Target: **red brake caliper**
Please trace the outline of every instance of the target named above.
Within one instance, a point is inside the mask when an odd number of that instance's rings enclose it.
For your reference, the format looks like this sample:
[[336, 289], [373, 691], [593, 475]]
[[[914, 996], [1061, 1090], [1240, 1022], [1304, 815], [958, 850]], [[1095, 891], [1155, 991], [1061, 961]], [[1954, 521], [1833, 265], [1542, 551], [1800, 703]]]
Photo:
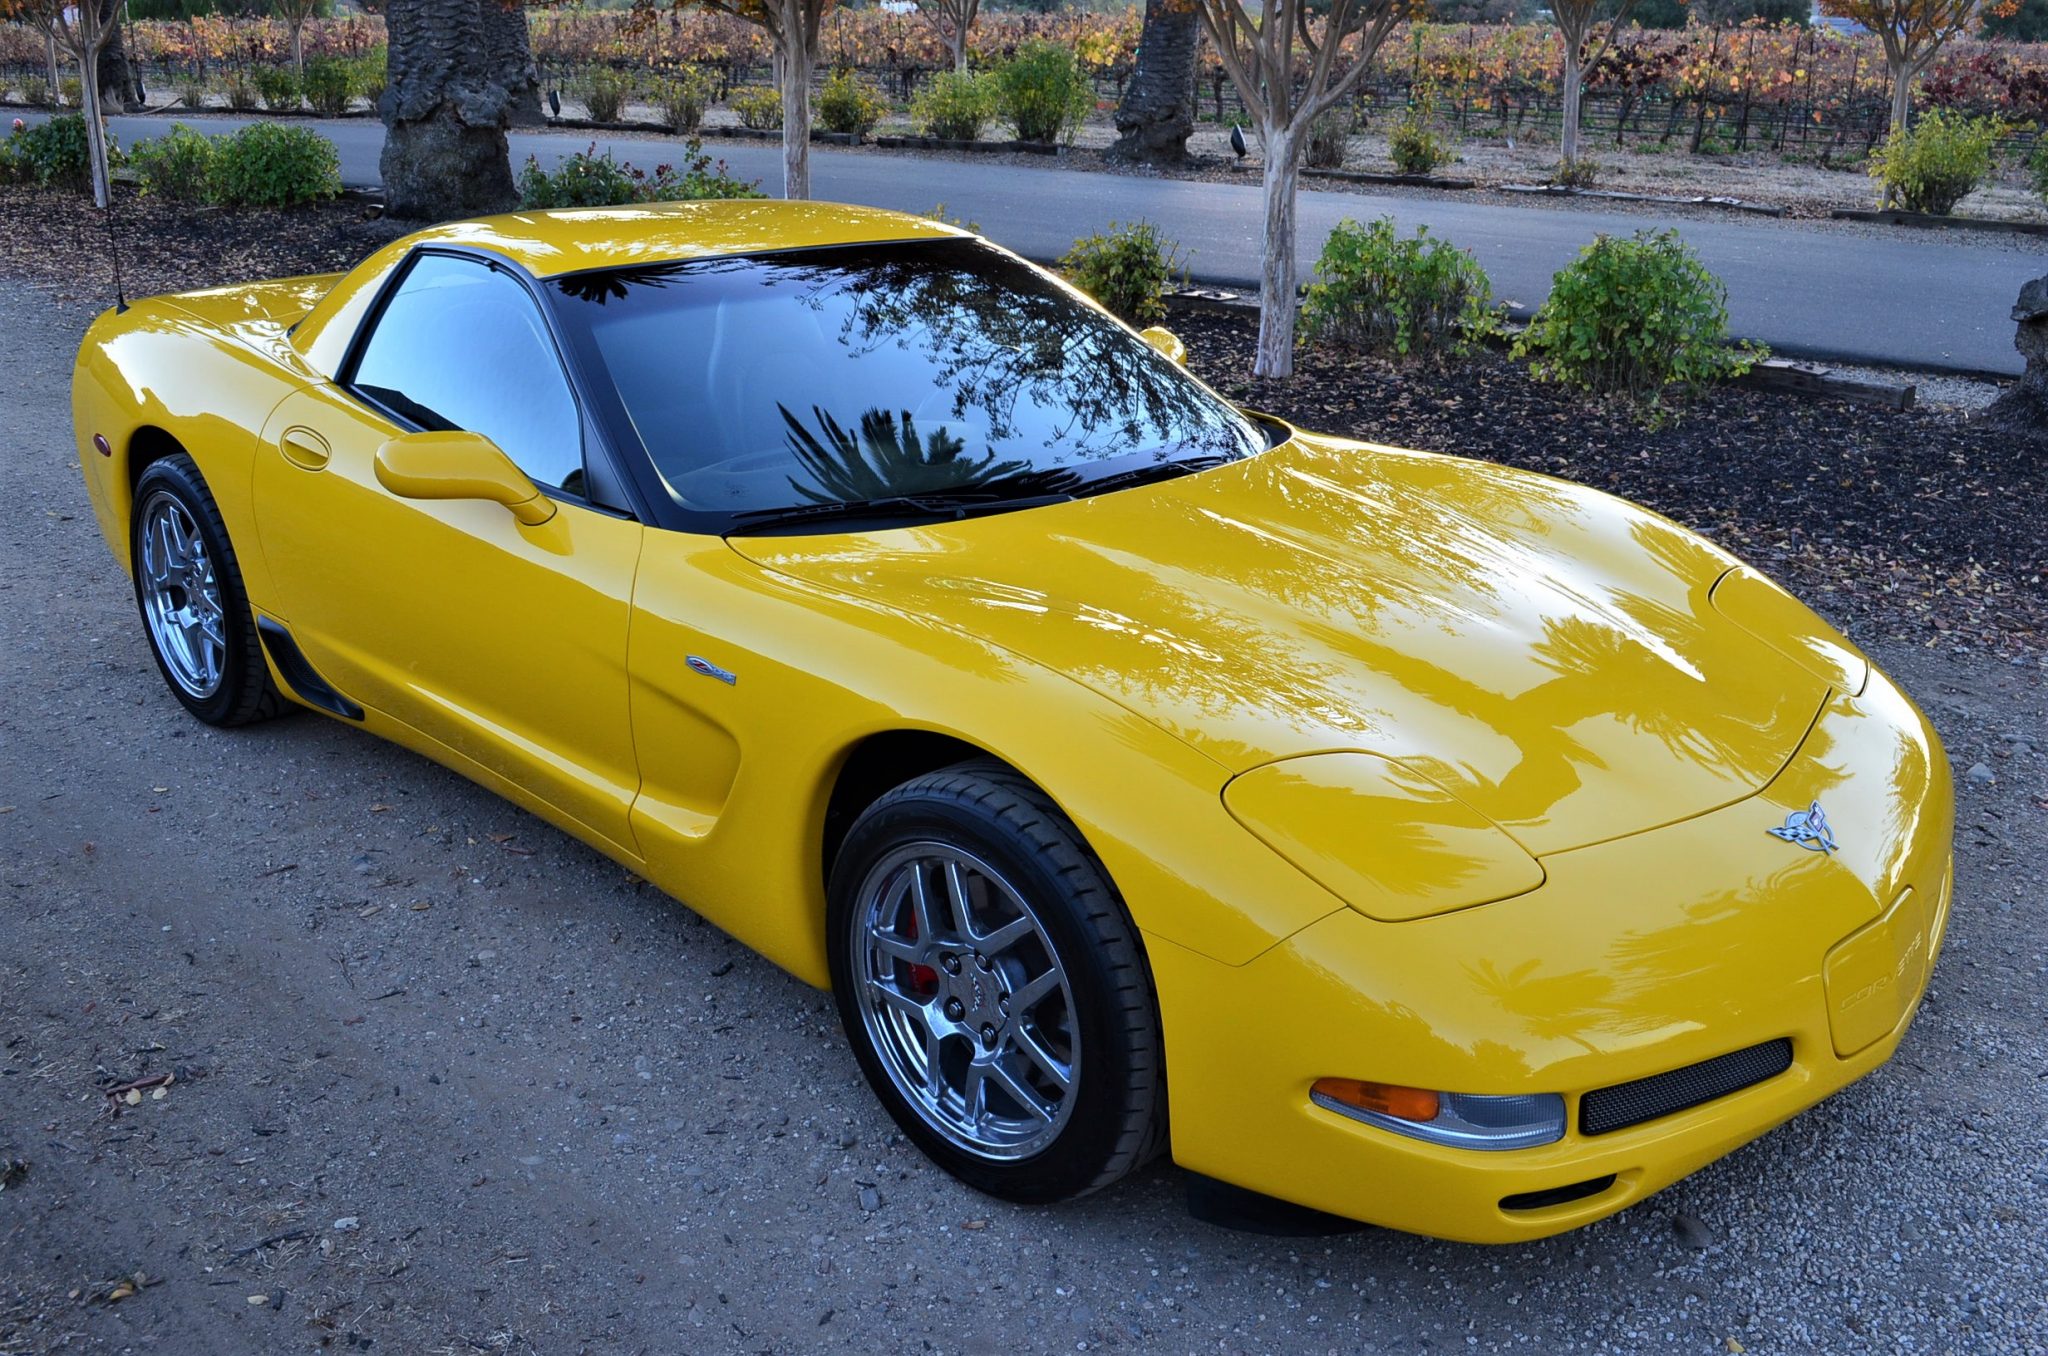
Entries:
[[[937, 986], [937, 971], [932, 967], [912, 962], [908, 967], [910, 972], [910, 982], [914, 990], [920, 994], [928, 994], [934, 992]], [[917, 918], [913, 911], [906, 921], [905, 934], [909, 940], [915, 940], [918, 935]]]

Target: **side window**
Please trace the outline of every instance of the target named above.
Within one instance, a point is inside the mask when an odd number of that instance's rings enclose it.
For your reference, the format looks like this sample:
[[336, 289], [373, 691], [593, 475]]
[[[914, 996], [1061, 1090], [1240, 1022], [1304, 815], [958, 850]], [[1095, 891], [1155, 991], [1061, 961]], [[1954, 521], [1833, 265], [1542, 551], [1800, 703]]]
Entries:
[[580, 419], [558, 355], [529, 294], [512, 278], [472, 260], [427, 253], [416, 260], [384, 308], [357, 361], [352, 384], [363, 395], [427, 429], [462, 429], [490, 437], [533, 481], [581, 494], [584, 480]]

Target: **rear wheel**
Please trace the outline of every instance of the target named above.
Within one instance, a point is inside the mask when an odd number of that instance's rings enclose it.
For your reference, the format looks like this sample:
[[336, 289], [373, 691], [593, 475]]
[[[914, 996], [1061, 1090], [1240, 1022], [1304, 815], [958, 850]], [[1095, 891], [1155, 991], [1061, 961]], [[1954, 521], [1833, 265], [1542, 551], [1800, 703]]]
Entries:
[[1078, 833], [1044, 794], [1014, 771], [994, 761], [973, 761], [918, 778], [883, 795], [851, 827], [832, 872], [828, 945], [840, 1015], [866, 1076], [900, 1126], [928, 1155], [972, 1186], [1007, 1199], [1036, 1203], [1070, 1197], [1107, 1185], [1151, 1157], [1163, 1140], [1165, 1107], [1158, 1021], [1144, 958], [1120, 900]]
[[287, 707], [269, 676], [235, 555], [220, 514], [199, 470], [189, 457], [178, 453], [150, 463], [137, 483], [131, 523], [131, 561], [138, 607], [158, 666], [172, 692], [192, 714], [212, 725], [234, 726], [276, 715]]

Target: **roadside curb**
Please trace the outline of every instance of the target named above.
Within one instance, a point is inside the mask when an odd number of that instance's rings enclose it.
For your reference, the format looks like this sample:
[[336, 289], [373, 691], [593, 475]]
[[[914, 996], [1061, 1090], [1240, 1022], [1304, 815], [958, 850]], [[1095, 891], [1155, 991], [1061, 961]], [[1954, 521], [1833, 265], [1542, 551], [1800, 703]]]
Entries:
[[1947, 216], [1898, 210], [1837, 209], [1831, 209], [1829, 215], [1834, 219], [1919, 228], [1946, 228], [2048, 237], [2048, 222], [2004, 220]]
[[1661, 205], [1708, 207], [1779, 218], [1787, 214], [1783, 207], [1719, 195], [1662, 195], [1613, 190], [1578, 188], [1553, 184], [1531, 184], [1509, 183], [1496, 186], [1498, 191], [1522, 194], [1575, 197], [1624, 202], [1641, 202]]

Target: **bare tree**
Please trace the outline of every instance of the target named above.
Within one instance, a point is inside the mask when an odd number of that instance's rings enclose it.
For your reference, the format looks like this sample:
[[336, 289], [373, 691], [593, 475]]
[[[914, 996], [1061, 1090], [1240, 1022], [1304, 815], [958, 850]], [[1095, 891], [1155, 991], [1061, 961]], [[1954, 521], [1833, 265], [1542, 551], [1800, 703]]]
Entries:
[[276, 0], [278, 11], [288, 30], [290, 55], [295, 72], [302, 78], [304, 74], [304, 25], [317, 12], [324, 0]]
[[93, 0], [75, 5], [67, 0], [0, 0], [0, 20], [21, 21], [41, 31], [54, 47], [78, 64], [89, 153], [91, 183], [96, 206], [106, 208], [110, 201], [109, 150], [103, 117], [99, 57], [118, 29], [118, 7]]
[[2008, 17], [2018, 10], [2019, 0], [1820, 0], [1820, 9], [1828, 15], [1848, 19], [1878, 34], [1885, 53], [1892, 86], [1890, 125], [1892, 132], [1904, 131], [1910, 118], [1910, 86], [1950, 39], [1974, 30], [1985, 15]]
[[663, 8], [684, 9], [696, 4], [708, 10], [727, 14], [763, 28], [771, 38], [782, 105], [782, 139], [785, 199], [807, 199], [810, 195], [809, 149], [811, 122], [810, 84], [817, 57], [819, 27], [824, 16], [834, 8], [837, 0], [632, 0], [636, 14], [649, 15]]
[[968, 69], [967, 37], [978, 16], [980, 0], [916, 0], [918, 11], [939, 38], [951, 57], [955, 71], [964, 72]]
[[1353, 95], [1380, 48], [1406, 8], [1397, 0], [1330, 0], [1321, 23], [1311, 15], [1311, 0], [1267, 0], [1262, 15], [1250, 14], [1239, 0], [1194, 0], [1218, 57], [1255, 125], [1264, 153], [1260, 327], [1253, 373], [1264, 378], [1292, 375], [1297, 301], [1296, 210], [1300, 155], [1312, 122]]
[[[1551, 10], [1563, 41], [1561, 160], [1568, 162], [1578, 160], [1581, 103], [1585, 70], [1597, 62], [1617, 31], [1627, 22], [1637, 0], [1552, 0]], [[1600, 26], [1603, 17], [1609, 17], [1603, 30]]]
[[1193, 0], [1147, 0], [1135, 60], [1135, 69], [1114, 114], [1119, 137], [1113, 148], [1117, 153], [1153, 163], [1178, 164], [1186, 160], [1186, 143], [1194, 128], [1194, 79], [1202, 25]]

